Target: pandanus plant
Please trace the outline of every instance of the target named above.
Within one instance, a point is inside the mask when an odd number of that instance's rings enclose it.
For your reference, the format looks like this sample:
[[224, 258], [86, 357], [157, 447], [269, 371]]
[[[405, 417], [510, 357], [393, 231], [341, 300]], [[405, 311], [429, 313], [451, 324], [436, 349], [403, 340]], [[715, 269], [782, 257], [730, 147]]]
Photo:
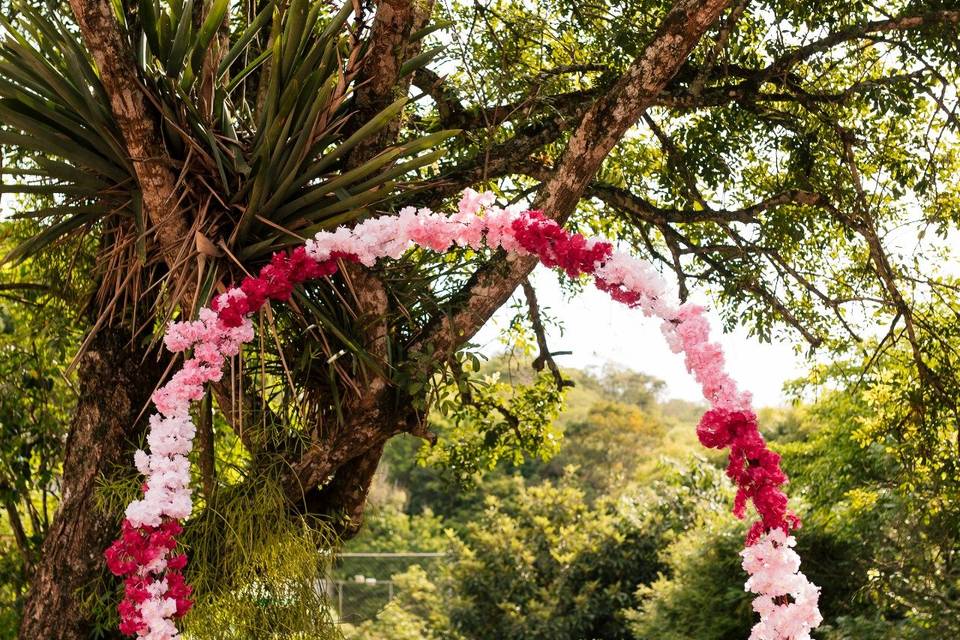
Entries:
[[[443, 151], [434, 148], [456, 131], [443, 131], [389, 145], [360, 163], [352, 153], [372, 141], [401, 116], [410, 99], [400, 95], [381, 111], [368, 115], [356, 103], [356, 79], [366, 55], [363, 22], [352, 21], [355, 6], [296, 0], [288, 4], [268, 0], [256, 8], [228, 14], [229, 0], [206, 3], [142, 0], [117, 18], [135, 54], [137, 77], [158, 117], [164, 148], [178, 179], [176, 199], [171, 199], [169, 214], [187, 217], [199, 252], [211, 257], [229, 253], [230, 260], [207, 260], [201, 270], [197, 294], [202, 303], [233, 266], [253, 264], [321, 229], [335, 227], [365, 215], [389, 198], [399, 180], [436, 162]], [[4, 168], [4, 174], [17, 179], [4, 182], [3, 191], [31, 195], [39, 207], [14, 214], [44, 222], [42, 231], [9, 254], [6, 260], [20, 260], [72, 235], [94, 232], [109, 235], [114, 269], [104, 271], [111, 278], [129, 279], [128, 268], [146, 273], [158, 260], [133, 163], [91, 56], [69, 19], [56, 8], [39, 10], [15, 0], [15, 19], [3, 19], [0, 46], [0, 143], [21, 157], [14, 167]], [[399, 76], [408, 76], [439, 52], [433, 48], [403, 63]], [[177, 293], [191, 286], [187, 281], [166, 280], [167, 302], [179, 302]], [[139, 283], [148, 286], [164, 279], [156, 275]], [[176, 274], [181, 265], [166, 265], [165, 274]], [[185, 247], [181, 259], [190, 263], [191, 247]], [[410, 38], [415, 42], [433, 30], [428, 28]]]

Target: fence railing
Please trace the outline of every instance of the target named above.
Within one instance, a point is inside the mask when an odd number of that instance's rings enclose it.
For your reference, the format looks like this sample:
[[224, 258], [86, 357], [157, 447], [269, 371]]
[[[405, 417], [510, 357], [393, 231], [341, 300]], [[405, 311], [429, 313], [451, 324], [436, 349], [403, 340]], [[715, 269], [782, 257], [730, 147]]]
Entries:
[[329, 577], [323, 581], [322, 587], [331, 605], [335, 606], [338, 622], [356, 624], [375, 617], [398, 593], [393, 577], [408, 570], [412, 565], [419, 565], [428, 572], [448, 555], [441, 552], [353, 552], [341, 554]]

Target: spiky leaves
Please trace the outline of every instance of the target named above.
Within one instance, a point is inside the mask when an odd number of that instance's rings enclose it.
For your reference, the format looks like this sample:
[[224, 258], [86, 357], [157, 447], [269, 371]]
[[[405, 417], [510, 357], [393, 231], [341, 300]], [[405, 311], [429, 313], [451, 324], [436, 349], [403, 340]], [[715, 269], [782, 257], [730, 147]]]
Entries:
[[[158, 314], [135, 311], [148, 291], [162, 321], [182, 306], [203, 305], [220, 286], [240, 279], [277, 250], [319, 230], [348, 222], [385, 205], [396, 182], [439, 160], [438, 146], [456, 131], [440, 131], [388, 145], [361, 164], [351, 160], [352, 151], [402, 117], [410, 100], [403, 96], [359, 123], [353, 94], [368, 47], [365, 18], [354, 15], [354, 4], [303, 0], [261, 3], [257, 10], [231, 9], [228, 2], [141, 0], [118, 17], [118, 27], [134, 54], [131, 72], [142, 87], [156, 127], [163, 138], [159, 161], [177, 176], [173, 193], [161, 194], [166, 205], [161, 214], [176, 219], [182, 230], [175, 257], [157, 249], [156, 219], [145, 212], [130, 151], [113, 115], [103, 77], [73, 26], [51, 12], [38, 13], [24, 6], [14, 24], [4, 23], [0, 40], [0, 143], [18, 147], [5, 191], [28, 194], [40, 203], [34, 211], [20, 213], [41, 221], [41, 230], [7, 256], [18, 260], [73, 236], [93, 231], [101, 236], [100, 307], [103, 321], [125, 318], [149, 327]], [[349, 310], [350, 285], [341, 281], [338, 291], [322, 285], [307, 295], [299, 294], [295, 315], [305, 314], [304, 320], [265, 320], [268, 337], [262, 347], [276, 356], [284, 326], [298, 334], [303, 347], [294, 351], [328, 359], [343, 350], [355, 356], [324, 368], [322, 379], [349, 387], [357, 365], [372, 366], [357, 336], [365, 323]], [[274, 359], [283, 384], [311, 379], [317, 366]], [[402, 72], [409, 75], [431, 58], [420, 56], [407, 62]]]
[[[344, 126], [351, 119], [353, 88], [365, 50], [362, 21], [352, 25], [353, 5], [300, 0], [284, 5], [267, 1], [257, 13], [228, 15], [229, 2], [219, 0], [203, 3], [142, 0], [119, 22], [136, 55], [138, 73], [158, 117], [169, 165], [180, 177], [172, 207], [199, 235], [207, 254], [225, 252], [248, 266], [306, 234], [362, 216], [389, 197], [396, 180], [439, 159], [435, 147], [455, 132], [446, 131], [396, 144], [362, 165], [343, 170], [348, 152], [402, 115], [408, 99], [401, 98], [368, 121]], [[75, 30], [53, 14], [41, 14], [23, 6], [15, 24], [3, 23], [0, 44], [0, 110], [3, 120], [0, 143], [17, 147], [22, 157], [4, 172], [14, 178], [3, 190], [40, 196], [47, 205], [29, 214], [51, 224], [8, 257], [19, 258], [43, 249], [68, 234], [118, 217], [129, 221], [131, 258], [144, 261], [151, 249], [150, 226], [142, 214], [128, 150], [114, 120], [98, 73]], [[206, 271], [202, 299], [237, 265], [224, 262]], [[213, 89], [208, 102], [198, 96], [204, 83]], [[410, 60], [408, 73], [428, 60]]]

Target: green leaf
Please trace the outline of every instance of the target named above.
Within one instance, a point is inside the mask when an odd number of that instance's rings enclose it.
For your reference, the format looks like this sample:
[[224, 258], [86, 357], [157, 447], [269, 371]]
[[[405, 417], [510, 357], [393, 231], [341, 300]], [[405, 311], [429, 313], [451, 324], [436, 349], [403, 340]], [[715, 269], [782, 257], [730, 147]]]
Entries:
[[273, 13], [274, 5], [274, 0], [268, 0], [263, 9], [255, 18], [223, 57], [218, 67], [217, 74], [218, 78], [222, 77], [229, 69], [233, 62], [241, 56], [251, 41], [267, 23], [270, 19]]
[[79, 212], [71, 214], [71, 210], [68, 206], [60, 211], [68, 214], [65, 219], [46, 228], [12, 250], [1, 260], [0, 264], [21, 262], [28, 257], [48, 247], [61, 237], [86, 225], [94, 223], [102, 216], [102, 212], [94, 211]]
[[295, 189], [318, 177], [338, 160], [360, 143], [386, 126], [395, 116], [399, 114], [408, 102], [408, 98], [404, 97], [396, 101], [361, 126], [357, 131], [331, 151], [326, 153], [306, 171], [296, 183]]
[[258, 55], [250, 64], [234, 76], [231, 79], [227, 87], [227, 93], [231, 92], [242, 83], [245, 78], [259, 67], [263, 62], [269, 58], [271, 54], [271, 50], [265, 50]]
[[401, 66], [399, 72], [399, 76], [402, 77], [426, 65], [435, 57], [445, 49], [442, 45], [428, 50], [404, 62]]
[[199, 73], [203, 58], [209, 45], [220, 28], [230, 4], [230, 0], [214, 0], [213, 4], [198, 31], [192, 46], [193, 53], [192, 66], [195, 73]]
[[319, 37], [319, 41], [325, 42], [339, 32], [349, 17], [353, 12], [353, 2], [344, 2], [342, 7], [336, 16], [333, 17]]
[[159, 44], [160, 50], [158, 59], [165, 64], [170, 55], [170, 47], [173, 35], [173, 28], [169, 14], [163, 10], [158, 18]]
[[23, 135], [7, 131], [0, 131], [0, 143], [60, 156], [81, 166], [85, 166], [106, 176], [118, 183], [125, 182], [130, 176], [102, 157], [73, 141], [64, 140], [59, 136], [43, 137]]
[[186, 0], [182, 11], [178, 16], [177, 26], [170, 52], [167, 58], [165, 68], [168, 77], [179, 77], [183, 71], [185, 58], [190, 41], [193, 27], [193, 0]]
[[160, 44], [160, 30], [158, 22], [158, 8], [156, 0], [138, 0], [138, 10], [141, 26], [154, 56], [160, 57], [162, 52]]
[[351, 188], [351, 193], [358, 193], [366, 190], [379, 184], [402, 176], [414, 170], [437, 162], [445, 153], [445, 149], [439, 149], [430, 153], [419, 156], [397, 166], [362, 183]]
[[332, 216], [340, 213], [365, 206], [385, 199], [395, 184], [391, 183], [385, 183], [378, 189], [349, 196], [327, 206], [305, 212], [301, 210], [302, 218], [307, 221], [314, 222], [330, 218], [324, 222], [322, 226], [315, 225], [307, 228], [306, 235], [311, 235], [321, 228], [327, 228], [341, 224], [346, 221]]
[[410, 35], [410, 42], [416, 42], [437, 31], [443, 29], [450, 27], [456, 24], [454, 20], [441, 20], [443, 21], [438, 21]]
[[444, 141], [460, 134], [463, 130], [458, 129], [444, 130], [427, 135], [402, 144], [403, 155], [408, 155], [432, 148]]
[[388, 163], [393, 161], [400, 153], [401, 149], [391, 149], [379, 155], [360, 166], [344, 173], [337, 177], [310, 188], [305, 194], [284, 206], [282, 210], [278, 212], [278, 220], [285, 220], [294, 212], [317, 203], [329, 196], [338, 189], [346, 187], [358, 180], [361, 180]]
[[283, 45], [280, 68], [282, 77], [287, 77], [293, 65], [294, 57], [298, 54], [302, 36], [309, 27], [306, 23], [308, 0], [291, 0], [290, 4], [285, 13], [285, 28], [282, 35]]

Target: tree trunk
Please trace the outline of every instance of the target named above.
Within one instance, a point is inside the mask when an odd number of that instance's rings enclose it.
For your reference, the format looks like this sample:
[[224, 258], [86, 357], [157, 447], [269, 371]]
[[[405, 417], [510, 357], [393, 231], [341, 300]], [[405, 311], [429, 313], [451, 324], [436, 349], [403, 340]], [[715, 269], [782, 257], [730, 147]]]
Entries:
[[94, 339], [81, 359], [78, 371], [80, 393], [67, 441], [61, 482], [62, 492], [59, 507], [44, 541], [25, 605], [19, 636], [20, 640], [85, 640], [90, 637], [90, 621], [82, 606], [89, 586], [103, 569], [103, 551], [118, 532], [117, 514], [104, 514], [96, 503], [97, 479], [112, 472], [118, 464], [127, 462], [137, 436], [146, 427], [146, 404], [164, 369], [152, 353], [131, 342], [128, 332], [114, 328], [103, 328]]

